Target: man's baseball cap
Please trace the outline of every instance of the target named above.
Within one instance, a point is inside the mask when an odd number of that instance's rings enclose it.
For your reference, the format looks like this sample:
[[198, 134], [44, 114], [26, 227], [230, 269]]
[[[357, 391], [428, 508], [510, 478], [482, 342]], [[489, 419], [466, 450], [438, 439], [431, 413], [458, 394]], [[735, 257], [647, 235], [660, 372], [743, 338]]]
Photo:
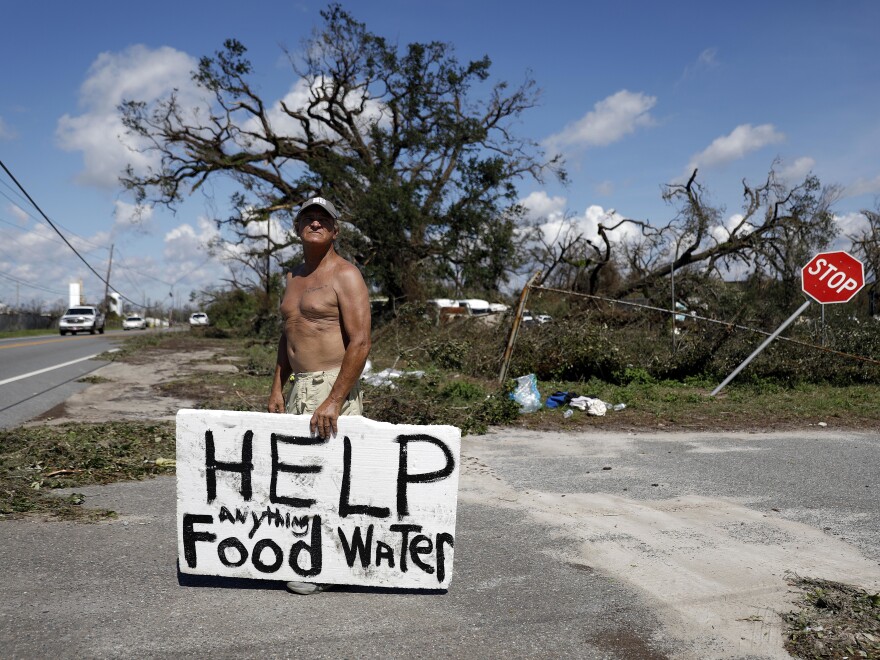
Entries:
[[329, 201], [321, 197], [313, 197], [302, 204], [297, 214], [295, 219], [297, 219], [309, 208], [315, 206], [319, 206], [329, 213], [334, 220], [338, 219], [340, 215], [333, 204]]

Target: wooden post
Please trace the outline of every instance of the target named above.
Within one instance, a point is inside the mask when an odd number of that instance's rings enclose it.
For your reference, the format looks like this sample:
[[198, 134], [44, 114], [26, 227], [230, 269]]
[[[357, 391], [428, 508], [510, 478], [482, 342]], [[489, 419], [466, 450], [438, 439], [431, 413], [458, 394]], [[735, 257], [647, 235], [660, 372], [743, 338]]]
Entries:
[[522, 291], [514, 317], [506, 348], [503, 355], [501, 369], [499, 376], [499, 383], [504, 383], [512, 356], [512, 352], [521, 322], [524, 309], [529, 295], [530, 289], [541, 274], [541, 271], [537, 271], [527, 282]]

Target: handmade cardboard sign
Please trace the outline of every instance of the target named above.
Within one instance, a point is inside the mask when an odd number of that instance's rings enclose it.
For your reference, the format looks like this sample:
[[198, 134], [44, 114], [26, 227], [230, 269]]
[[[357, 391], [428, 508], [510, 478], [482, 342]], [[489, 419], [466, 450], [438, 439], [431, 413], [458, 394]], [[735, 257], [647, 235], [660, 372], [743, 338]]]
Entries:
[[324, 440], [309, 433], [310, 416], [211, 410], [180, 410], [177, 415], [177, 511], [179, 567], [182, 573], [275, 580], [423, 589], [447, 589], [452, 575], [459, 469], [460, 429], [450, 426], [393, 425], [355, 416], [339, 417], [337, 436]]

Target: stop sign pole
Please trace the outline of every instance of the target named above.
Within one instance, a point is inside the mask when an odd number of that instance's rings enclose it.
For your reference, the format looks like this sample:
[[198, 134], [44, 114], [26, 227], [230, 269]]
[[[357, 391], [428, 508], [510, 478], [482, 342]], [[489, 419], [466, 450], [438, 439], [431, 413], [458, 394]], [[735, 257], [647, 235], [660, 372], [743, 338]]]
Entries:
[[821, 253], [813, 257], [802, 269], [802, 290], [810, 297], [719, 385], [711, 392], [711, 396], [715, 396], [746, 366], [771, 343], [774, 339], [809, 307], [813, 299], [822, 304], [849, 302], [864, 285], [864, 268], [861, 262], [847, 253], [839, 252]]

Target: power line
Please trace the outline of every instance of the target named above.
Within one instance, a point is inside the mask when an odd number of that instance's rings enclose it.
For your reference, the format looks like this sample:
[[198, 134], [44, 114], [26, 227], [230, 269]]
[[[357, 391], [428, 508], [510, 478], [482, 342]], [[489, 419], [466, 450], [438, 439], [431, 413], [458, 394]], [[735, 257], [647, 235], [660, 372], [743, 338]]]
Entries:
[[7, 174], [26, 197], [32, 205], [49, 224], [79, 258], [89, 269], [93, 273], [105, 284], [122, 298], [137, 306], [137, 303], [121, 293], [111, 286], [86, 260], [67, 239], [36, 203], [5, 165], [0, 159], [0, 166]]
[[[672, 310], [630, 301], [615, 299], [550, 287], [531, 285], [532, 290], [546, 291], [597, 300], [669, 314], [678, 315], [683, 313], [679, 310]], [[805, 347], [817, 349], [828, 353], [874, 364], [880, 364], [880, 361], [868, 357], [848, 353], [827, 348], [792, 338], [780, 336], [776, 339]], [[743, 330], [767, 336], [773, 334], [766, 331], [712, 318], [706, 317], [690, 312], [685, 315], [693, 319], [721, 325], [731, 329]]]
[[[67, 227], [60, 223], [56, 223], [70, 234], [75, 236], [80, 240], [96, 249], [108, 250], [107, 246], [96, 244], [81, 236]], [[0, 196], [4, 197], [8, 200], [26, 215], [33, 220], [39, 222], [39, 219], [34, 216], [26, 210], [21, 207], [18, 203], [2, 191], [0, 191]], [[2, 181], [5, 186], [9, 188], [8, 182]], [[21, 197], [21, 194], [16, 196]]]
[[0, 272], [0, 277], [18, 284], [26, 286], [49, 293], [57, 295], [66, 295], [65, 293], [50, 289], [46, 287], [29, 282], [16, 277], [8, 273]]

